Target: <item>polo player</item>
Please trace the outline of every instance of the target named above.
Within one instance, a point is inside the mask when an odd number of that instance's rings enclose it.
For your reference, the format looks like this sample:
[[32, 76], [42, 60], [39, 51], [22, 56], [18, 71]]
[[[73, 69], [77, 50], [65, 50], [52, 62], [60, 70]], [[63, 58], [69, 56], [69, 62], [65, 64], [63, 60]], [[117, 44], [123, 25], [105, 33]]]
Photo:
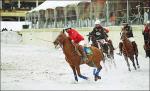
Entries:
[[[137, 46], [135, 42], [132, 30], [132, 27], [125, 21], [124, 20], [122, 24], [123, 26], [123, 27], [120, 33], [120, 35], [121, 35], [123, 31], [127, 31], [127, 37], [129, 40], [130, 41], [131, 41], [135, 52], [137, 50]], [[123, 45], [122, 40], [119, 44], [119, 47], [120, 53], [117, 54], [122, 55], [122, 47]]]
[[[110, 45], [114, 49], [113, 45], [112, 44], [111, 40], [108, 40], [108, 35], [107, 34], [110, 31], [108, 29], [106, 29], [101, 26], [100, 21], [98, 20], [95, 21], [95, 27], [93, 28], [93, 31], [90, 33], [90, 35], [93, 35], [95, 38], [96, 41], [100, 41], [101, 44], [101, 43], [104, 49], [104, 51], [106, 51], [107, 56], [110, 56], [108, 55], [108, 50], [107, 49], [108, 49], [108, 41], [110, 41]], [[107, 51], [106, 50], [107, 50]]]
[[[76, 45], [77, 44], [81, 45], [79, 49], [79, 52], [80, 50], [82, 55], [82, 59], [85, 63], [89, 60], [88, 59], [84, 50], [84, 47], [82, 47], [86, 45], [86, 43], [83, 36], [77, 32], [78, 31], [70, 27], [68, 27], [64, 29], [68, 34], [68, 35], [72, 42], [72, 44]], [[75, 51], [77, 51], [76, 49]]]

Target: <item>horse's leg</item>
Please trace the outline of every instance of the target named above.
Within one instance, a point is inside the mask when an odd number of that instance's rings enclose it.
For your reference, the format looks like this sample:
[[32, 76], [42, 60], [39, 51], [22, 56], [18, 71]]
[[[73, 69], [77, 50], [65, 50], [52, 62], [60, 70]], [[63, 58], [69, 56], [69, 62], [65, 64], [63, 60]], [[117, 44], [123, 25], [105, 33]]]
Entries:
[[138, 61], [138, 51], [137, 44], [134, 42], [132, 42], [135, 54], [136, 63], [138, 68], [140, 68]]
[[110, 41], [109, 48], [109, 52], [111, 59], [110, 57], [111, 65], [113, 64], [116, 68], [116, 64], [114, 60], [114, 48], [111, 42]]
[[108, 52], [109, 50], [109, 45], [107, 44], [103, 44], [103, 48], [107, 56], [107, 58], [110, 58], [110, 53]]
[[76, 69], [79, 77], [86, 80], [89, 78], [87, 77], [86, 77], [82, 75], [81, 75], [80, 71], [80, 67], [78, 66], [76, 66]]
[[128, 58], [129, 57], [125, 56], [124, 57], [127, 63], [128, 69], [130, 71], [131, 71], [129, 61], [128, 63]]
[[134, 68], [136, 71], [136, 68], [134, 60], [134, 56], [133, 56], [131, 57], [130, 58], [130, 59], [132, 62]]
[[76, 73], [75, 66], [71, 65], [69, 66], [72, 68], [74, 75], [75, 80], [78, 81], [78, 78]]
[[[104, 67], [106, 71], [108, 70], [106, 66], [106, 61], [105, 63], [106, 60], [104, 56], [103, 63]], [[103, 52], [102, 54], [104, 55]]]
[[135, 56], [137, 67], [140, 68], [138, 61], [138, 54], [135, 55]]
[[[72, 68], [74, 75], [75, 80], [78, 81], [78, 78], [76, 72], [75, 66], [71, 65], [69, 66]], [[66, 56], [65, 58], [68, 63], [70, 62], [68, 60]]]
[[101, 79], [101, 76], [99, 76], [99, 72], [101, 71], [102, 67], [99, 63], [96, 64], [97, 68], [97, 72], [95, 68], [93, 72], [94, 78], [94, 80], [97, 81], [99, 79]]
[[111, 40], [108, 40], [110, 50], [110, 54], [112, 58], [113, 60], [114, 58], [114, 48], [113, 44]]

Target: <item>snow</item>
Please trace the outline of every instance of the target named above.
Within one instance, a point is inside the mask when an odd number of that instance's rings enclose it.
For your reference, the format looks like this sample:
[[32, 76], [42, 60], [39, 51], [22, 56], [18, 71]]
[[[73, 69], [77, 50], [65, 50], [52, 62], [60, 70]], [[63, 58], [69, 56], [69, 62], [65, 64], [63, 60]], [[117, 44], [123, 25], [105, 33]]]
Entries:
[[[140, 69], [136, 69], [135, 71], [130, 61], [131, 68], [131, 72], [128, 71], [126, 63], [123, 57], [115, 54], [115, 59], [116, 67], [108, 61], [106, 62], [106, 66], [105, 68], [103, 63], [101, 63], [103, 67], [103, 68], [100, 73], [102, 79], [95, 82], [93, 76], [93, 69], [95, 68], [92, 68], [86, 65], [81, 65], [81, 73], [86, 76], [89, 77], [89, 80], [84, 80], [79, 78], [79, 82], [77, 84], [74, 80], [73, 72], [67, 62], [65, 61], [63, 53], [61, 49], [55, 49], [54, 46], [48, 46], [26, 45], [20, 44], [2, 43], [1, 46], [1, 89], [4, 90], [149, 90], [149, 63], [148, 59], [146, 59], [141, 46], [140, 52], [139, 59]], [[118, 41], [118, 38], [116, 34], [116, 38], [112, 37]], [[118, 43], [119, 42], [114, 42], [115, 47]], [[115, 53], [119, 51], [115, 50]], [[137, 39], [140, 37], [136, 37]], [[139, 42], [138, 45], [140, 45]]]
[[2, 32], [1, 33], [1, 43], [5, 43], [8, 44], [6, 43], [11, 44], [21, 43], [22, 39], [21, 35], [20, 35], [15, 31], [4, 31]]

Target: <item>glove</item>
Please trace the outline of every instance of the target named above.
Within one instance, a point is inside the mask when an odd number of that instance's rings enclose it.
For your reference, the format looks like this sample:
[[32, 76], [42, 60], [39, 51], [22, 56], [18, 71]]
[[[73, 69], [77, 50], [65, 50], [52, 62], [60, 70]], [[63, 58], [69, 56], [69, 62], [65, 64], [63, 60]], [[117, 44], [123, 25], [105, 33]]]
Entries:
[[72, 43], [74, 43], [74, 40], [71, 40]]

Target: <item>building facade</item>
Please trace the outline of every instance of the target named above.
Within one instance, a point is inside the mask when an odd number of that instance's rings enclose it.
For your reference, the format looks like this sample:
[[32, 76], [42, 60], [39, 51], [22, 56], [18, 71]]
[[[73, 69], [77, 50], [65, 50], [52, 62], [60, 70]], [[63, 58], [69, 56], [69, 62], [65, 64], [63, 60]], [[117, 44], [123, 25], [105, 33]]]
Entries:
[[45, 1], [46, 0], [1, 0], [0, 4], [1, 3], [0, 11], [1, 15], [1, 20], [4, 21], [23, 21], [25, 20], [26, 12], [36, 7]]

